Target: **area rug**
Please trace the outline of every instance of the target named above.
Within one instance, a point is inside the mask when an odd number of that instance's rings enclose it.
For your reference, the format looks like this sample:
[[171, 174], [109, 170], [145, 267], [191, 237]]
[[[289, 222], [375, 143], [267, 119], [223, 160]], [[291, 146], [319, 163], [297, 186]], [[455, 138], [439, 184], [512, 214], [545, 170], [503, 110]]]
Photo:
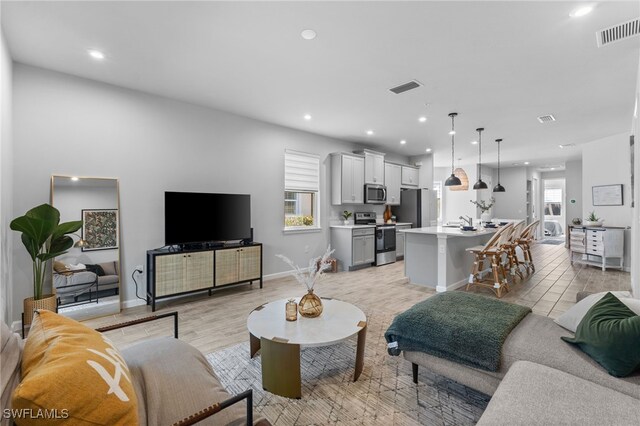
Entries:
[[262, 390], [260, 356], [250, 360], [248, 342], [206, 355], [226, 390], [234, 394], [252, 388], [254, 393], [254, 413], [265, 417], [274, 425], [344, 424], [349, 425], [468, 425], [475, 424], [485, 409], [490, 397], [441, 376], [435, 375], [421, 368], [418, 386], [412, 382], [411, 364], [402, 357], [392, 357], [387, 354], [384, 332], [393, 319], [391, 315], [368, 315], [368, 328], [365, 352], [365, 364], [363, 372], [357, 382], [353, 382], [356, 340], [351, 340], [329, 347], [303, 349], [301, 355], [302, 397], [299, 401], [278, 396]]

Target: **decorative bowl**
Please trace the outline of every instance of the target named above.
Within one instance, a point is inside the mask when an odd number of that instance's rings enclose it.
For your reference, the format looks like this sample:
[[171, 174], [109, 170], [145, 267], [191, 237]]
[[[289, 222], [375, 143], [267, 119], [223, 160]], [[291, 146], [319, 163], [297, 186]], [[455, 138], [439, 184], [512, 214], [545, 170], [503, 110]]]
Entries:
[[589, 227], [601, 227], [603, 223], [603, 220], [596, 221], [592, 221], [584, 220], [583, 223], [584, 226]]

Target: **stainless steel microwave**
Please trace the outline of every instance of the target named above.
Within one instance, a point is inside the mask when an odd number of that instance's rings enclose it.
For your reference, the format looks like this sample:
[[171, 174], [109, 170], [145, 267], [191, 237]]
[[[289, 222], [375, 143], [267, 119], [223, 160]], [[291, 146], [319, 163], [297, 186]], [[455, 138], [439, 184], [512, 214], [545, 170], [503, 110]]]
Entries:
[[385, 204], [387, 199], [387, 191], [385, 185], [371, 184], [365, 184], [364, 192], [365, 194], [365, 203], [372, 204]]

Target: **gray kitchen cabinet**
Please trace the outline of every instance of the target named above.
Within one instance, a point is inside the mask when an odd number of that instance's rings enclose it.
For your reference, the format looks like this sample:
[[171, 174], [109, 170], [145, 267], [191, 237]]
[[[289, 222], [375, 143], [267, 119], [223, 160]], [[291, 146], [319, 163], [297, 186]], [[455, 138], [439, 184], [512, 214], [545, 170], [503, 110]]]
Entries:
[[401, 185], [404, 187], [419, 187], [419, 172], [418, 168], [410, 166], [404, 166], [403, 164], [401, 175]]
[[383, 185], [385, 181], [385, 170], [384, 153], [368, 150], [357, 151], [356, 153], [364, 156], [365, 166], [364, 183]]
[[332, 194], [332, 205], [353, 204], [364, 204], [364, 177], [365, 161], [364, 156], [344, 153], [333, 153], [331, 156], [331, 182]]
[[336, 225], [331, 227], [331, 245], [335, 250], [333, 255], [338, 261], [338, 266], [339, 270], [350, 270], [371, 265], [375, 262], [375, 226], [348, 226]]
[[384, 175], [385, 181], [385, 185], [387, 189], [387, 204], [392, 205], [400, 205], [401, 179], [402, 170], [402, 166], [394, 163], [385, 162], [385, 171]]
[[353, 250], [352, 248], [352, 265], [355, 266], [374, 263], [375, 259], [375, 235], [366, 235], [364, 236], [354, 236], [352, 239]]
[[396, 225], [396, 258], [399, 259], [404, 258], [404, 252], [405, 234], [398, 231], [403, 230], [410, 229], [412, 225]]

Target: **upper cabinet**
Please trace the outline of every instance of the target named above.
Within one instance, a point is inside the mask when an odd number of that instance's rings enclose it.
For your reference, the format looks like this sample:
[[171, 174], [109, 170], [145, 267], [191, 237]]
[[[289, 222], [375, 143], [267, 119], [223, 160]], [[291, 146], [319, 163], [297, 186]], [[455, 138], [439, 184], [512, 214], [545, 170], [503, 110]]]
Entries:
[[403, 187], [419, 187], [419, 169], [415, 167], [409, 166], [404, 166], [403, 164], [401, 174], [401, 183]]
[[401, 178], [402, 172], [402, 167], [401, 165], [385, 162], [384, 165], [385, 170], [384, 175], [384, 183], [387, 189], [387, 204], [392, 205], [400, 205]]
[[351, 204], [364, 204], [365, 163], [365, 157], [361, 155], [342, 153], [331, 154], [331, 173], [332, 205]]
[[368, 150], [358, 151], [357, 154], [364, 155], [365, 163], [365, 174], [364, 183], [369, 184], [376, 184], [383, 185], [385, 181], [385, 172], [384, 153]]

